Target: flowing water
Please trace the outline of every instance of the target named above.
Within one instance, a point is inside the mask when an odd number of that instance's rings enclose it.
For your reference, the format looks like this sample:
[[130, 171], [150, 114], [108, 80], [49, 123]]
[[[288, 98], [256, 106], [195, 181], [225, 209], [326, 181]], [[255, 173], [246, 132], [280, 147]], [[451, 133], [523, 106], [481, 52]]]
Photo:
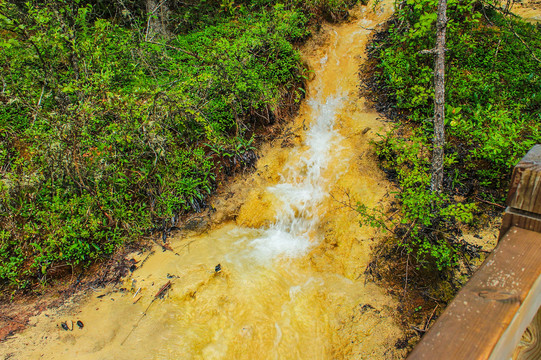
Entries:
[[[223, 221], [210, 232], [196, 236], [174, 238], [171, 243], [174, 252], [157, 251], [152, 255], [134, 254], [145, 263], [125, 280], [123, 292], [117, 288], [101, 290], [56, 311], [45, 312], [31, 321], [35, 325], [1, 345], [0, 355], [23, 359], [285, 359], [400, 358], [403, 354], [393, 346], [402, 335], [392, 316], [396, 305], [383, 289], [366, 280], [363, 274], [370, 258], [370, 248], [375, 242], [374, 230], [359, 227], [357, 214], [348, 207], [360, 201], [371, 207], [383, 200], [389, 188], [370, 155], [368, 141], [384, 126], [358, 96], [358, 69], [371, 29], [391, 14], [391, 3], [385, 2], [356, 9], [352, 21], [338, 26], [327, 26], [303, 49], [304, 57], [316, 75], [308, 85], [308, 95], [291, 127], [290, 146], [282, 147], [278, 141], [264, 150], [255, 173], [233, 185], [236, 189], [234, 197], [217, 204], [217, 208], [230, 206], [236, 211], [235, 221]], [[71, 328], [71, 321], [82, 320], [85, 328], [65, 331], [58, 325], [65, 320]], [[167, 281], [171, 281], [171, 287], [164, 298], [153, 300], [156, 293]]]

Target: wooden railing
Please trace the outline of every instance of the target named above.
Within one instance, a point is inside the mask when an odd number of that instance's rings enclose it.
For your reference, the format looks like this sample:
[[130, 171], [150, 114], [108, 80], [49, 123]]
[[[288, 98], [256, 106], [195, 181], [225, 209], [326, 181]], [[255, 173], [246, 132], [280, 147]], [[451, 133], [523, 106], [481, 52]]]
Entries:
[[[503, 218], [498, 245], [446, 309], [409, 356], [408, 360], [428, 359], [432, 360], [499, 359], [541, 359], [539, 324], [541, 313], [536, 316], [541, 306], [541, 145], [535, 145], [514, 169], [505, 213]], [[516, 349], [526, 329], [530, 325], [530, 346]]]

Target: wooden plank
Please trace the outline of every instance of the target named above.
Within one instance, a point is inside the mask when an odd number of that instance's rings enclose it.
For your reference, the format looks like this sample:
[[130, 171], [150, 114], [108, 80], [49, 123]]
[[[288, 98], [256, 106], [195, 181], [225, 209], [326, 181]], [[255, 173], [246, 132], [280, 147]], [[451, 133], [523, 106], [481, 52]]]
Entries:
[[535, 316], [541, 304], [541, 277], [539, 277], [532, 287], [529, 293], [523, 302], [507, 328], [500, 338], [493, 350], [488, 360], [506, 360], [510, 359], [527, 327]]
[[[506, 354], [493, 354], [494, 350], [509, 340], [505, 337], [507, 328], [513, 327], [515, 331], [506, 333], [511, 337], [516, 336], [517, 330], [519, 338], [541, 304], [536, 304], [541, 301], [541, 245], [541, 234], [513, 226], [501, 240], [496, 248], [470, 280], [460, 291], [438, 320], [415, 348], [408, 358], [409, 360], [428, 359], [432, 360], [489, 359], [492, 354], [497, 356]], [[522, 304], [528, 304], [529, 309], [533, 308], [534, 312], [528, 320], [527, 311], [519, 312]], [[517, 343], [515, 343], [508, 355], [508, 359]], [[504, 347], [502, 351], [510, 351]]]
[[541, 145], [535, 145], [516, 166], [513, 171], [511, 184], [507, 200], [508, 206], [525, 211], [531, 212], [537, 214], [541, 214]]
[[502, 221], [502, 224], [500, 229], [499, 238], [500, 239], [504, 236], [511, 227], [514, 226], [533, 231], [541, 233], [541, 215], [523, 211], [516, 209], [508, 207], [505, 211]]
[[536, 360], [541, 359], [541, 310], [539, 310], [536, 316], [530, 325], [525, 332], [518, 346], [513, 355], [512, 360]]

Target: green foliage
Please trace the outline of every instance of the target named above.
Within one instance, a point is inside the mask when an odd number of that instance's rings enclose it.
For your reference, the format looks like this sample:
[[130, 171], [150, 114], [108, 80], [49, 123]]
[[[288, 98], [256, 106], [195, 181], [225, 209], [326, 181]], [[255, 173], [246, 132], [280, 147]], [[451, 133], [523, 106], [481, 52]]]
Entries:
[[414, 133], [408, 140], [387, 134], [381, 141], [376, 144], [377, 153], [384, 167], [392, 170], [401, 191], [397, 194], [397, 198], [401, 203], [401, 216], [399, 220], [390, 220], [385, 218], [383, 211], [370, 210], [361, 204], [358, 210], [363, 219], [361, 225], [368, 222], [371, 226], [389, 229], [399, 238], [399, 245], [405, 247], [409, 253], [414, 252], [419, 263], [432, 263], [440, 270], [455, 264], [457, 259], [457, 245], [445, 239], [450, 238], [454, 225], [458, 222], [468, 224], [473, 222], [473, 213], [476, 209], [476, 205], [472, 202], [466, 204], [454, 203], [448, 194], [438, 194], [430, 191], [430, 165], [428, 141], [423, 134]]
[[437, 0], [408, 0], [397, 12], [382, 40], [370, 49], [371, 56], [377, 60], [376, 85], [393, 105], [395, 112], [412, 133], [408, 138], [402, 135], [403, 127], [388, 132], [376, 146], [385, 167], [396, 180], [401, 190], [397, 196], [402, 206], [403, 225], [397, 227], [406, 248], [421, 259], [428, 259], [441, 269], [454, 264], [458, 247], [452, 234], [456, 222], [465, 223], [473, 222], [474, 202], [456, 203], [452, 195], [463, 197], [473, 192], [472, 187], [481, 188], [480, 196], [496, 196], [498, 202], [507, 190], [507, 181], [512, 168], [532, 145], [541, 141], [539, 126], [541, 110], [539, 99], [541, 92], [541, 65], [537, 59], [541, 57], [541, 38], [539, 28], [497, 11], [474, 0], [448, 2], [448, 19], [446, 65], [446, 126], [447, 136], [445, 168], [445, 192], [441, 196], [429, 192], [433, 102], [433, 57], [420, 52], [434, 47]]
[[50, 268], [57, 264], [85, 265], [112, 252], [121, 244], [159, 226], [170, 226], [179, 213], [202, 210], [206, 199], [224, 175], [252, 165], [255, 160], [254, 133], [257, 128], [274, 121], [281, 108], [291, 108], [296, 105], [284, 102], [295, 92], [297, 103], [302, 95], [301, 86], [306, 76], [298, 53], [292, 44], [308, 37], [307, 24], [317, 18], [319, 9], [338, 14], [347, 10], [345, 1], [294, 2], [283, 4], [268, 0], [251, 2], [198, 2], [178, 4], [171, 16], [175, 35], [167, 39], [146, 41], [144, 35], [147, 16], [136, 2], [128, 1], [107, 7], [100, 3], [72, 1], [0, 3], [0, 63], [2, 67], [0, 103], [0, 283], [24, 288], [31, 277], [45, 280]]
[[[465, 143], [467, 150], [458, 154], [470, 165], [470, 176], [479, 176], [482, 182], [496, 189], [505, 185], [504, 180], [509, 170], [534, 143], [541, 141], [539, 134], [541, 78], [537, 75], [541, 69], [539, 61], [541, 43], [539, 30], [534, 26], [496, 12], [490, 8], [484, 8], [476, 1], [458, 1], [449, 3], [448, 17], [446, 93], [446, 124], [449, 139]], [[374, 54], [380, 61], [379, 81], [387, 87], [391, 96], [396, 99], [396, 107], [412, 121], [424, 127], [427, 133], [431, 131], [430, 119], [433, 111], [432, 58], [419, 52], [433, 47], [435, 37], [434, 20], [436, 1], [409, 0], [406, 6], [399, 11], [396, 21], [390, 26], [386, 42]], [[446, 152], [453, 153], [454, 149], [450, 146]]]

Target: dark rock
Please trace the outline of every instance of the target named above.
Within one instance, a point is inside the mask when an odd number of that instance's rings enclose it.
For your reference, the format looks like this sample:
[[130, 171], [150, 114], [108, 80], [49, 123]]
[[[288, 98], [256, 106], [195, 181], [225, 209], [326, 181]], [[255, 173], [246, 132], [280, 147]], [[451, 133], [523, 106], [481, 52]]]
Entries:
[[198, 217], [187, 220], [184, 226], [183, 227], [184, 230], [195, 231], [200, 231], [205, 229], [208, 225], [208, 220], [204, 217]]
[[395, 344], [395, 348], [398, 349], [405, 349], [409, 344], [409, 339], [406, 337], [403, 338], [398, 340], [397, 341]]

